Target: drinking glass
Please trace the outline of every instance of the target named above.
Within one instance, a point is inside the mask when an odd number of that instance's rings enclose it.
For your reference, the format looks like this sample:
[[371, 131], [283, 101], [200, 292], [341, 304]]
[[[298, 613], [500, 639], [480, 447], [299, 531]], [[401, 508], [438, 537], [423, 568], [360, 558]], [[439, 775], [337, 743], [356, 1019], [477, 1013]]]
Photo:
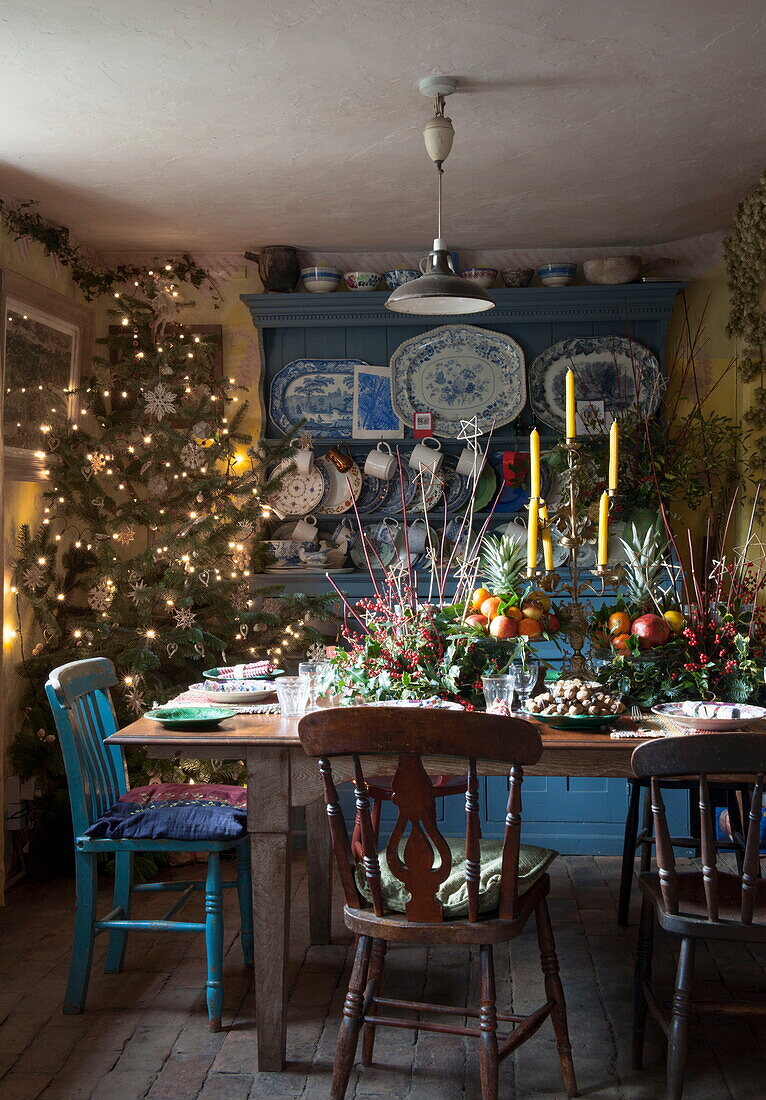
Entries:
[[505, 704], [509, 711], [513, 711], [513, 700], [516, 687], [516, 676], [512, 673], [502, 675], [482, 676], [482, 683], [487, 710], [491, 711], [497, 704]]
[[307, 688], [306, 712], [317, 710], [317, 697], [322, 691], [326, 685], [326, 681], [329, 669], [329, 663], [324, 660], [300, 662], [298, 666], [299, 679], [306, 684]]
[[539, 660], [529, 659], [524, 661], [514, 661], [509, 670], [515, 677], [515, 685], [520, 695], [520, 709], [526, 710], [530, 695], [536, 685], [539, 673]]
[[307, 682], [298, 676], [285, 676], [278, 678], [275, 682], [278, 699], [282, 716], [289, 717], [301, 717], [305, 711], [309, 688]]

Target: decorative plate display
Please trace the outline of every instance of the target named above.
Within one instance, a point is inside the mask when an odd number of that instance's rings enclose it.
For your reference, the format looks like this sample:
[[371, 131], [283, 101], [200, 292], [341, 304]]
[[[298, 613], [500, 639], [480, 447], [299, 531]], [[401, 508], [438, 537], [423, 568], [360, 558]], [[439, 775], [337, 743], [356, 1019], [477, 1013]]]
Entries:
[[[570, 366], [575, 371], [578, 405], [583, 401], [602, 402], [606, 412], [617, 414], [638, 404], [647, 415], [655, 413], [662, 395], [663, 381], [658, 360], [652, 352], [634, 341], [619, 336], [575, 337], [556, 342], [536, 357], [530, 368], [530, 399], [532, 408], [540, 421], [559, 431], [565, 430], [565, 375]], [[611, 417], [600, 425], [603, 435], [609, 430]], [[589, 430], [595, 433], [598, 425], [593, 423]]]
[[[284, 478], [280, 487], [270, 498], [269, 503], [274, 510], [284, 516], [302, 516], [315, 511], [329, 490], [330, 481], [321, 460], [315, 464], [310, 474], [304, 474], [297, 471], [291, 457], [280, 462], [271, 476], [277, 477], [284, 473]], [[288, 470], [292, 464], [294, 469]]]
[[255, 682], [251, 680], [230, 680], [225, 682], [221, 681], [207, 681], [202, 684], [190, 685], [190, 690], [203, 692], [209, 701], [214, 703], [245, 704], [260, 702], [275, 693], [275, 685], [266, 681]]
[[555, 729], [568, 730], [598, 730], [611, 723], [615, 722], [619, 716], [614, 714], [608, 715], [552, 715], [536, 714], [525, 712], [517, 712], [523, 717], [538, 721]]
[[476, 417], [479, 432], [485, 432], [509, 423], [520, 414], [527, 398], [523, 351], [510, 336], [473, 326], [454, 324], [440, 327], [405, 341], [395, 350], [390, 360], [394, 406], [405, 423], [412, 424], [414, 412], [431, 412], [434, 418], [433, 429], [435, 436], [458, 439], [462, 421]]
[[[366, 541], [371, 567], [375, 569], [386, 567], [392, 563], [397, 554], [396, 541], [400, 529], [398, 523], [382, 521], [380, 523], [369, 526], [363, 529], [363, 536]], [[351, 550], [350, 555], [352, 560], [357, 567], [364, 570], [368, 568], [363, 545], [363, 539], [359, 538]]]
[[284, 366], [273, 378], [270, 389], [269, 410], [272, 421], [283, 432], [288, 433], [301, 419], [306, 418], [302, 430], [317, 438], [351, 438], [353, 433], [354, 367], [366, 365], [359, 359], [296, 359]]
[[412, 515], [422, 514], [435, 508], [443, 498], [444, 492], [444, 479], [440, 471], [436, 474], [424, 469], [423, 476], [419, 478], [417, 470], [415, 474], [417, 479], [415, 495], [411, 506], [408, 510]]
[[216, 729], [222, 720], [236, 716], [236, 712], [228, 708], [213, 706], [167, 706], [145, 712], [144, 717], [160, 724], [164, 727], [171, 730], [189, 730], [200, 731]]
[[319, 511], [328, 514], [341, 514], [349, 510], [361, 493], [363, 481], [363, 474], [357, 463], [353, 462], [348, 470], [341, 472], [325, 455], [317, 460], [315, 467], [319, 467], [327, 484], [327, 488], [322, 496], [319, 506]]
[[480, 511], [490, 505], [494, 499], [498, 488], [496, 472], [488, 462], [484, 467], [476, 485], [473, 502], [473, 508], [474, 512]]
[[457, 473], [457, 457], [453, 455], [445, 455], [440, 472], [440, 474], [444, 481], [444, 494], [448, 511], [455, 511], [465, 505], [470, 497], [472, 486], [472, 479]]
[[380, 512], [390, 516], [402, 515], [405, 507], [409, 510], [414, 501], [418, 486], [415, 480], [416, 472], [407, 463], [402, 463], [401, 468], [402, 477], [401, 482], [398, 471], [389, 483], [391, 487], [388, 495], [379, 507]]
[[363, 480], [361, 492], [357, 500], [357, 507], [360, 513], [367, 513], [379, 511], [383, 503], [387, 498], [391, 490], [391, 481], [386, 481], [371, 475], [363, 474]]
[[748, 704], [732, 704], [696, 701], [677, 701], [653, 706], [651, 711], [661, 717], [671, 718], [676, 723], [701, 731], [720, 732], [742, 728], [752, 722], [766, 718], [766, 708]]

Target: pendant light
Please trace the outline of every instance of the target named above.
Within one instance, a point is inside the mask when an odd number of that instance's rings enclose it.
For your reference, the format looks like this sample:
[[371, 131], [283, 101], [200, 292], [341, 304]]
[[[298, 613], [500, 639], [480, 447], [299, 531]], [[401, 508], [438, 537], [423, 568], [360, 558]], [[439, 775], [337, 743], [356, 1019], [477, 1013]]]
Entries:
[[442, 237], [441, 221], [443, 164], [451, 150], [454, 133], [451, 120], [444, 115], [445, 97], [456, 91], [456, 81], [453, 77], [434, 76], [419, 81], [421, 94], [435, 96], [435, 113], [424, 128], [424, 138], [427, 152], [437, 169], [438, 190], [437, 207], [437, 234], [432, 249], [420, 263], [421, 277], [404, 284], [391, 293], [385, 304], [388, 309], [401, 313], [427, 315], [460, 315], [484, 311], [494, 308], [495, 303], [485, 290], [472, 281], [461, 278], [455, 272], [446, 242]]

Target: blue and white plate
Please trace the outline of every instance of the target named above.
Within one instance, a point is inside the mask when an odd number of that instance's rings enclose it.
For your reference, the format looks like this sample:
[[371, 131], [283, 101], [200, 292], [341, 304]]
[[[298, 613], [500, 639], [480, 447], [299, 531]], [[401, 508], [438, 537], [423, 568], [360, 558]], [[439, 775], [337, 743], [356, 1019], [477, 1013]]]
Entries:
[[416, 491], [412, 504], [408, 510], [413, 515], [421, 515], [434, 509], [443, 513], [444, 480], [441, 474], [441, 470], [436, 474], [424, 468], [421, 478], [420, 473], [416, 470]]
[[455, 324], [440, 327], [405, 341], [394, 352], [391, 359], [393, 402], [404, 423], [412, 424], [414, 412], [432, 412], [434, 417], [433, 430], [435, 435], [445, 438], [458, 438], [462, 421], [477, 417], [478, 431], [485, 432], [509, 423], [521, 413], [527, 398], [523, 351], [512, 338], [504, 334], [472, 326]]
[[563, 340], [549, 347], [534, 360], [530, 369], [530, 399], [532, 408], [540, 421], [559, 431], [565, 429], [565, 375], [570, 367], [575, 371], [577, 403], [582, 401], [603, 402], [604, 419], [589, 428], [590, 434], [606, 434], [611, 423], [611, 414], [616, 416], [638, 405], [646, 415], [652, 415], [659, 405], [664, 386], [661, 370], [657, 359], [651, 351], [634, 341], [618, 336], [576, 337]]
[[[331, 486], [327, 470], [317, 462], [309, 474], [301, 473], [296, 469], [292, 458], [286, 458], [276, 467], [270, 477], [283, 477], [279, 489], [269, 497], [269, 504], [280, 516], [303, 516], [315, 511]], [[293, 470], [288, 469], [292, 464]]]
[[270, 390], [270, 415], [275, 425], [287, 434], [301, 419], [306, 418], [302, 430], [317, 438], [351, 438], [353, 433], [354, 367], [364, 365], [364, 361], [357, 359], [297, 359], [289, 363], [274, 376]]
[[396, 541], [400, 531], [399, 523], [382, 521], [364, 528], [361, 536], [352, 548], [350, 553], [351, 559], [358, 568], [366, 570], [368, 567], [363, 544], [364, 538], [372, 569], [378, 569], [389, 566], [397, 555]]
[[380, 512], [388, 516], [402, 515], [405, 507], [409, 510], [414, 500], [418, 487], [415, 481], [415, 472], [407, 463], [402, 463], [401, 467], [402, 475], [402, 481], [400, 482], [399, 472], [395, 473], [394, 478], [388, 483], [391, 487], [388, 495], [379, 508]]
[[391, 488], [391, 482], [364, 473], [361, 492], [357, 500], [357, 508], [360, 513], [378, 512], [384, 501], [388, 498]]
[[464, 506], [470, 497], [472, 485], [471, 479], [463, 475], [457, 473], [457, 456], [445, 454], [440, 473], [444, 480], [444, 494], [448, 511], [455, 511]]

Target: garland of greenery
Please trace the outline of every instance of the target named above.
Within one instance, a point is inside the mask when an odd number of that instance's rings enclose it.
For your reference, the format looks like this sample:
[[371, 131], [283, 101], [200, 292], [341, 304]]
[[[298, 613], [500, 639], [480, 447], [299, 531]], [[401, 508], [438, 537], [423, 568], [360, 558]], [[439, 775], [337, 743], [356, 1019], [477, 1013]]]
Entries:
[[[752, 406], [745, 414], [745, 419], [759, 430], [766, 429], [766, 387], [763, 383], [766, 364], [766, 310], [762, 304], [761, 298], [766, 276], [766, 172], [757, 186], [735, 209], [733, 234], [724, 241], [724, 254], [730, 298], [730, 311], [726, 331], [728, 336], [742, 338], [743, 349], [738, 361], [739, 371], [744, 383], [760, 379], [760, 385], [754, 390]], [[766, 435], [761, 435], [751, 443], [751, 465], [762, 467], [766, 465]]]
[[[0, 198], [0, 223], [15, 239], [28, 238], [42, 245], [47, 255], [53, 255], [70, 270], [73, 281], [83, 293], [87, 301], [111, 291], [117, 285], [145, 277], [146, 268], [123, 263], [111, 269], [98, 266], [89, 260], [82, 248], [72, 242], [68, 227], [53, 224], [44, 219], [34, 208], [38, 204], [33, 201], [25, 201], [12, 206]], [[189, 254], [185, 253], [180, 258], [163, 265], [168, 277], [180, 282], [191, 283], [196, 289], [208, 282], [215, 298], [221, 297], [208, 272], [197, 264]]]

